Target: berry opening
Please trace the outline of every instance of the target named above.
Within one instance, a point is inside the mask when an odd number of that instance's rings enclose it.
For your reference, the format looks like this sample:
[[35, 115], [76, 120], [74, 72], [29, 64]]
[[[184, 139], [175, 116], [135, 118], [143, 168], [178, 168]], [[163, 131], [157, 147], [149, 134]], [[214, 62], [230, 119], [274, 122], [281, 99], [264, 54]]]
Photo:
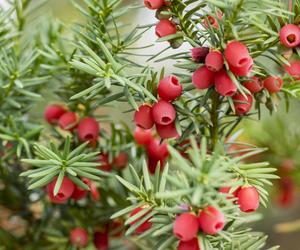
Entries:
[[250, 212], [254, 212], [256, 210], [254, 209], [248, 209], [246, 210], [243, 211], [247, 213]]
[[242, 108], [243, 107], [238, 107], [237, 109], [238, 113], [242, 113], [246, 112], [246, 109]]
[[182, 234], [179, 233], [175, 233], [175, 235], [178, 239], [182, 239], [183, 238]]
[[295, 34], [291, 34], [287, 36], [287, 40], [290, 44], [291, 43], [295, 42], [296, 38]]
[[[238, 64], [241, 66], [245, 65], [247, 62], [248, 64], [249, 58], [243, 58], [239, 60]], [[249, 68], [253, 66], [251, 65], [250, 65]]]
[[169, 123], [172, 121], [170, 117], [164, 116], [166, 117], [162, 117], [161, 119], [162, 123], [168, 124]]
[[59, 198], [64, 198], [64, 194], [62, 193], [58, 193], [57, 196]]
[[94, 138], [93, 134], [88, 134], [84, 136], [84, 139], [88, 141], [95, 139]]
[[179, 81], [176, 77], [172, 76], [171, 79], [171, 83], [177, 86], [179, 85]]
[[223, 227], [224, 223], [220, 222], [216, 224], [215, 227], [216, 230], [221, 230]]
[[156, 33], [156, 34], [159, 38], [162, 37], [162, 36], [159, 31], [154, 32]]

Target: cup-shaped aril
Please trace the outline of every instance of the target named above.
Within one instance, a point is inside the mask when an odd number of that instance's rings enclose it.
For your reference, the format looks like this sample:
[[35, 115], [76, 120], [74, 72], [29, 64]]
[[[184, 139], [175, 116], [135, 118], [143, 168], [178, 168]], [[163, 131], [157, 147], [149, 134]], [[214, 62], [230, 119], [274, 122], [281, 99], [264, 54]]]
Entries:
[[243, 82], [243, 86], [251, 92], [252, 94], [260, 92], [263, 88], [263, 86], [262, 82], [260, 78], [256, 76], [252, 76], [254, 77], [251, 77], [251, 79]]
[[237, 68], [244, 67], [245, 65], [249, 65], [249, 59], [250, 57], [248, 49], [244, 44], [238, 41], [233, 41], [228, 43], [224, 51], [224, 55], [226, 60], [230, 66]]
[[199, 68], [193, 73], [192, 78], [192, 82], [196, 89], [206, 89], [211, 87], [212, 85], [213, 87], [214, 81], [215, 73], [211, 71], [205, 66], [202, 66]]
[[253, 212], [257, 210], [259, 206], [259, 194], [256, 189], [256, 188], [252, 186], [250, 187], [241, 187], [238, 191], [236, 195], [238, 199], [237, 201], [239, 205], [241, 211], [249, 213], [249, 212]]
[[224, 64], [224, 61], [222, 53], [218, 51], [212, 51], [208, 53], [205, 60], [205, 64], [208, 69], [213, 72], [216, 72], [222, 69]]
[[198, 239], [197, 237], [189, 241], [180, 241], [177, 247], [177, 250], [200, 250], [199, 241], [198, 243]]
[[86, 229], [79, 227], [72, 229], [70, 233], [70, 241], [73, 246], [80, 248], [86, 247], [88, 243], [88, 231], [87, 233]]
[[178, 138], [179, 136], [179, 135], [176, 128], [175, 123], [174, 121], [173, 123], [166, 125], [161, 125], [157, 124], [156, 126], [156, 130], [161, 139]]
[[276, 93], [280, 91], [283, 85], [283, 81], [281, 77], [277, 76], [269, 76], [263, 81], [263, 85], [265, 89], [267, 89], [270, 94]]
[[149, 8], [149, 9], [153, 10], [161, 8], [164, 4], [164, 0], [144, 0], [144, 3], [145, 7]]
[[84, 117], [79, 123], [77, 129], [78, 136], [79, 140], [84, 142], [86, 141], [95, 142], [98, 140], [100, 129], [99, 124], [94, 118], [90, 117]]
[[203, 232], [207, 234], [214, 235], [216, 234], [223, 229], [225, 222], [224, 214], [216, 208], [212, 206], [208, 206], [200, 212], [198, 219], [199, 221], [200, 228]]
[[147, 104], [142, 104], [137, 111], [135, 111], [134, 117], [134, 121], [136, 125], [136, 126], [140, 127], [144, 129], [149, 129], [153, 127], [154, 123], [154, 121], [152, 115], [152, 109], [151, 105]]
[[181, 96], [182, 92], [182, 86], [176, 76], [167, 76], [160, 81], [158, 85], [157, 91], [160, 98], [166, 101], [172, 101]]
[[237, 87], [225, 70], [220, 70], [222, 71], [217, 72], [215, 76], [215, 88], [218, 93], [223, 96], [233, 96], [237, 91]]
[[78, 115], [76, 113], [72, 112], [66, 112], [59, 118], [58, 123], [61, 129], [71, 131], [75, 129], [78, 123]]
[[280, 31], [279, 34], [281, 44], [288, 48], [292, 48], [298, 46], [300, 42], [300, 30], [298, 26], [293, 24], [288, 24], [284, 26], [283, 26]]
[[290, 65], [285, 65], [284, 67], [287, 73], [291, 76], [297, 80], [300, 80], [300, 60], [295, 60], [290, 62]]
[[50, 183], [47, 186], [47, 192], [51, 202], [56, 203], [63, 203], [67, 201], [72, 195], [75, 187], [73, 183], [69, 178], [65, 176], [63, 179], [60, 187], [57, 194], [55, 196], [54, 193], [54, 189], [56, 184], [57, 178], [57, 177]]
[[251, 109], [253, 101], [253, 97], [247, 93], [246, 96], [243, 95], [239, 93], [235, 95], [234, 95], [232, 99], [233, 99], [235, 109], [235, 113], [238, 115], [243, 115], [249, 112]]
[[199, 228], [199, 224], [197, 216], [191, 213], [183, 213], [178, 216], [175, 220], [173, 227], [173, 235], [181, 241], [189, 241], [195, 238], [197, 235]]
[[[152, 222], [150, 222], [151, 218], [149, 218], [138, 227], [136, 228], [135, 232], [139, 234], [140, 233], [142, 233], [148, 230], [152, 227]], [[145, 213], [141, 216], [129, 224], [132, 226], [136, 223], [141, 220], [150, 213], [151, 213], [151, 210], [149, 210], [149, 211]], [[131, 217], [138, 213], [146, 208], [147, 207], [139, 207], [135, 209], [130, 213], [130, 217]]]
[[47, 122], [52, 125], [56, 123], [63, 114], [66, 113], [66, 109], [61, 105], [57, 104], [52, 104], [47, 106], [44, 112], [44, 117]]
[[171, 103], [168, 102], [163, 100], [159, 100], [156, 104], [153, 105], [152, 112], [152, 116], [154, 120], [155, 124], [162, 125], [168, 125], [175, 121], [176, 115], [176, 111], [174, 107]]
[[159, 23], [157, 23], [155, 30], [156, 35], [160, 38], [168, 36], [176, 33], [177, 31], [176, 25], [171, 21], [167, 19], [162, 19], [164, 20], [160, 20]]

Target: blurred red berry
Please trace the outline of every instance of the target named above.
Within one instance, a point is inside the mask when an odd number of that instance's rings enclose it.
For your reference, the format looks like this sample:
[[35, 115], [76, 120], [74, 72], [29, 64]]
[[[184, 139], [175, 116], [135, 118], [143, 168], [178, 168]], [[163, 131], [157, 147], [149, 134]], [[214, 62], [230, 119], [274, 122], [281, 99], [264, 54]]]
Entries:
[[44, 117], [47, 122], [52, 125], [56, 123], [63, 114], [66, 113], [66, 109], [61, 105], [56, 104], [52, 104], [47, 106], [44, 112]]
[[94, 118], [90, 117], [84, 117], [79, 123], [77, 129], [78, 136], [79, 140], [84, 142], [86, 141], [95, 142], [98, 140], [100, 129], [99, 124]]
[[126, 167], [128, 163], [128, 154], [125, 152], [120, 152], [113, 160], [113, 166], [117, 169], [122, 169]]
[[199, 241], [198, 243], [198, 238], [195, 238], [189, 241], [180, 241], [177, 247], [177, 250], [200, 250]]
[[296, 79], [296, 80], [300, 80], [300, 60], [295, 60], [291, 62], [290, 61], [290, 65], [285, 65], [284, 67], [288, 74]]
[[[77, 201], [78, 200], [85, 198], [87, 196], [88, 190], [86, 190], [80, 187], [81, 186], [74, 185], [74, 190], [72, 194], [71, 198]], [[86, 185], [90, 187], [91, 181], [89, 179], [85, 178], [82, 179], [82, 180]]]
[[153, 127], [154, 123], [154, 121], [152, 117], [152, 106], [148, 104], [142, 104], [137, 111], [135, 111], [134, 117], [134, 121], [136, 125], [144, 129], [149, 129]]
[[283, 80], [278, 76], [269, 76], [263, 81], [263, 85], [265, 89], [266, 88], [270, 94], [279, 92], [281, 89], [283, 85]]
[[174, 34], [177, 32], [176, 25], [171, 21], [167, 19], [162, 19], [164, 20], [160, 20], [158, 24], [156, 26], [155, 31], [156, 35], [160, 38]]
[[292, 48], [298, 46], [300, 42], [300, 30], [298, 26], [293, 24], [288, 24], [284, 26], [283, 26], [280, 31], [279, 34], [281, 44], [288, 48]]
[[162, 7], [164, 4], [164, 0], [144, 0], [144, 5], [148, 8], [152, 10], [158, 9]]
[[156, 130], [161, 139], [178, 138], [179, 136], [179, 135], [176, 129], [175, 122], [172, 123], [167, 125], [161, 125], [157, 124], [156, 126]]
[[94, 240], [93, 238], [94, 245], [97, 250], [108, 250], [109, 248], [109, 236], [107, 231], [106, 229], [102, 231], [98, 231], [94, 232]]
[[233, 99], [235, 109], [235, 113], [238, 115], [243, 115], [249, 112], [251, 109], [253, 101], [253, 97], [251, 95], [247, 94], [246, 93], [246, 98], [244, 95], [240, 94], [235, 94], [232, 99]]
[[199, 225], [197, 216], [191, 213], [183, 213], [178, 216], [175, 220], [173, 227], [173, 232], [174, 236], [178, 238], [181, 241], [185, 241], [183, 242], [189, 241], [196, 237], [199, 229]]
[[192, 78], [192, 82], [194, 86], [198, 89], [206, 89], [210, 87], [214, 84], [214, 81], [215, 73], [211, 71], [205, 66], [202, 66], [199, 68], [193, 73]]
[[[149, 221], [152, 217], [148, 219], [138, 227], [136, 228], [135, 232], [138, 233], [142, 233], [146, 231], [152, 227], [152, 222]], [[151, 210], [150, 210], [144, 214], [129, 224], [132, 226], [136, 223], [143, 219], [145, 217], [150, 213], [151, 213]], [[147, 207], [139, 207], [135, 209], [130, 213], [130, 217], [131, 217], [138, 213], [146, 208]]]
[[153, 137], [152, 132], [149, 128], [149, 130], [145, 130], [139, 127], [136, 127], [134, 134], [134, 138], [136, 143], [139, 145], [145, 145], [149, 144]]
[[225, 221], [224, 214], [213, 206], [208, 206], [200, 212], [198, 219], [199, 221], [200, 228], [204, 233], [214, 235], [216, 234], [223, 229]]
[[76, 113], [72, 112], [66, 112], [59, 118], [58, 123], [61, 129], [71, 131], [77, 126], [78, 121], [78, 117]]
[[109, 163], [109, 155], [106, 153], [101, 153], [98, 158], [98, 161], [100, 164], [98, 168], [98, 169], [109, 172], [112, 171], [112, 164]]
[[175, 76], [168, 76], [164, 78], [159, 82], [157, 90], [160, 98], [166, 101], [172, 101], [181, 96], [182, 92], [182, 86], [179, 81]]
[[86, 247], [88, 243], [88, 235], [87, 231], [83, 228], [77, 227], [78, 228], [74, 228], [70, 233], [70, 240], [72, 245], [76, 247], [83, 248], [81, 247]]
[[217, 29], [219, 28], [219, 26], [218, 22], [216, 18], [210, 15], [208, 15], [203, 21], [203, 26], [208, 29], [210, 26]]
[[243, 82], [243, 86], [248, 89], [252, 94], [260, 92], [263, 88], [263, 86], [260, 78], [256, 76], [254, 76], [250, 78], [252, 79], [250, 80], [248, 80]]

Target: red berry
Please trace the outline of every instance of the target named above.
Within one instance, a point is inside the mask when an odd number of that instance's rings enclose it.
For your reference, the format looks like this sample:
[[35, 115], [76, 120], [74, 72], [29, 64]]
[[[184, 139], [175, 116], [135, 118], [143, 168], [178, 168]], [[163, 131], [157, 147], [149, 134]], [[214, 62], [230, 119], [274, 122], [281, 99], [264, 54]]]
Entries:
[[122, 220], [120, 219], [117, 219], [113, 220], [110, 224], [110, 236], [113, 237], [121, 237], [123, 234], [124, 224]]
[[231, 41], [233, 42], [228, 43], [224, 51], [225, 58], [229, 65], [234, 67], [236, 68], [240, 68], [246, 65], [249, 65], [249, 58], [251, 58], [249, 54], [249, 52], [246, 46], [240, 42], [236, 41]]
[[[74, 185], [74, 190], [72, 194], [71, 198], [77, 201], [78, 200], [85, 198], [87, 196], [88, 190], [86, 190], [76, 185]], [[91, 185], [91, 181], [89, 179], [85, 178], [82, 179], [82, 180], [85, 184], [89, 186]]]
[[177, 32], [176, 25], [171, 21], [167, 19], [162, 19], [164, 20], [160, 20], [158, 24], [156, 26], [155, 31], [156, 35], [160, 38], [174, 34]]
[[147, 153], [149, 157], [157, 160], [164, 160], [169, 156], [168, 147], [167, 149], [168, 144], [166, 143], [161, 143], [161, 145], [159, 140], [152, 140], [148, 146], [147, 147]]
[[215, 76], [215, 88], [218, 93], [223, 96], [232, 96], [236, 93], [237, 89], [237, 87], [233, 81], [231, 79], [225, 70], [220, 70], [222, 71], [217, 72]]
[[280, 37], [280, 41], [285, 47], [292, 48], [298, 46], [300, 42], [300, 31], [299, 27], [293, 24], [287, 24], [281, 28], [279, 35]]
[[100, 194], [95, 184], [93, 183], [90, 184], [90, 188], [91, 196], [93, 201], [99, 201], [100, 197]]
[[144, 104], [139, 107], [139, 109], [135, 112], [134, 117], [134, 121], [136, 125], [144, 129], [150, 129], [154, 125], [154, 121], [152, 117], [152, 108], [151, 106], [147, 104]]
[[255, 76], [254, 76], [250, 79], [252, 80], [248, 80], [244, 82], [243, 81], [243, 86], [248, 89], [252, 94], [260, 92], [263, 88], [262, 83], [260, 79], [261, 78], [259, 78]]
[[279, 204], [283, 207], [287, 207], [293, 204], [296, 199], [297, 196], [296, 187], [295, 183], [291, 177], [287, 176], [279, 180], [280, 187], [279, 200], [278, 198]]
[[72, 112], [66, 112], [59, 118], [58, 123], [61, 129], [66, 130], [72, 131], [77, 125], [78, 121], [78, 117], [76, 113]]
[[102, 153], [99, 155], [98, 162], [100, 163], [100, 167], [99, 165], [98, 169], [109, 172], [112, 170], [112, 166], [109, 162], [109, 157], [107, 153]]
[[223, 55], [218, 51], [212, 51], [206, 56], [205, 63], [206, 66], [210, 71], [215, 72], [216, 72], [222, 69], [224, 64], [224, 62]]
[[[135, 232], [138, 233], [142, 233], [146, 231], [152, 227], [152, 222], [150, 222], [150, 219], [152, 218], [150, 218], [148, 219], [138, 227], [136, 228]], [[132, 226], [136, 223], [141, 220], [151, 212], [151, 210], [150, 210], [144, 214], [143, 215], [132, 222], [129, 224]], [[130, 213], [130, 217], [131, 217], [138, 213], [146, 208], [147, 207], [139, 207], [135, 209]]]
[[134, 138], [136, 143], [139, 145], [145, 145], [149, 144], [153, 137], [152, 132], [149, 128], [149, 130], [145, 130], [139, 127], [136, 127], [134, 134]]
[[229, 64], [229, 68], [231, 72], [235, 74], [237, 76], [247, 76], [251, 71], [253, 67], [253, 59], [250, 57], [249, 57], [242, 66], [238, 67], [233, 66]]
[[191, 213], [183, 213], [178, 216], [175, 221], [173, 227], [173, 232], [174, 236], [178, 238], [181, 241], [189, 241], [196, 237], [199, 229], [199, 225], [197, 216]]
[[212, 16], [210, 16], [210, 15], [206, 17], [203, 21], [203, 26], [208, 29], [211, 25], [214, 28], [218, 29], [219, 27], [219, 25], [216, 18]]
[[166, 101], [172, 101], [181, 96], [182, 90], [182, 85], [180, 84], [178, 79], [174, 76], [168, 76], [164, 78], [159, 82], [157, 90], [160, 98]]
[[290, 66], [286, 65], [284, 67], [288, 74], [293, 77], [297, 80], [300, 80], [300, 60], [297, 60], [290, 62]]
[[108, 250], [109, 248], [109, 236], [107, 230], [103, 230], [105, 231], [96, 231], [94, 234], [94, 245], [97, 250]]
[[85, 117], [87, 118], [84, 118], [80, 121], [77, 129], [79, 141], [85, 141], [96, 142], [99, 136], [100, 128], [98, 123], [94, 118], [90, 117]]
[[128, 156], [126, 152], [120, 152], [118, 156], [116, 156], [113, 160], [113, 166], [118, 169], [122, 169], [126, 167], [128, 163]]
[[250, 110], [252, 106], [253, 101], [253, 97], [251, 95], [247, 94], [246, 97], [244, 95], [240, 94], [235, 94], [237, 95], [234, 95], [232, 99], [233, 99], [235, 110], [235, 111], [237, 115], [241, 115], [245, 114], [250, 111]]
[[202, 66], [199, 68], [193, 73], [192, 78], [192, 82], [196, 88], [201, 89], [206, 89], [210, 87], [214, 84], [214, 79], [215, 75], [214, 72], [210, 71], [206, 66]]
[[176, 111], [173, 105], [168, 102], [163, 100], [159, 100], [156, 104], [154, 104], [152, 111], [152, 115], [155, 123], [161, 125], [168, 125], [175, 121], [176, 115]]
[[255, 187], [243, 187], [237, 192], [237, 196], [238, 200], [237, 201], [240, 207], [240, 210], [244, 212], [251, 212], [256, 211], [259, 206], [259, 195]]
[[198, 238], [195, 238], [189, 241], [180, 241], [177, 247], [177, 250], [200, 250], [199, 241], [198, 243]]
[[77, 227], [78, 228], [74, 228], [70, 233], [70, 240], [73, 246], [80, 247], [78, 248], [85, 247], [86, 247], [88, 243], [88, 235], [87, 231], [83, 228]]
[[204, 63], [202, 62], [204, 62], [206, 57], [209, 52], [209, 48], [207, 47], [199, 47], [197, 48], [193, 48], [191, 49], [191, 53], [192, 59], [196, 62]]
[[51, 104], [53, 105], [48, 105], [45, 110], [44, 113], [45, 120], [50, 124], [55, 124], [58, 120], [66, 111], [66, 109], [61, 105], [55, 104]]
[[164, 0], [144, 0], [144, 5], [148, 8], [153, 10], [161, 8], [164, 4]]
[[199, 224], [201, 229], [204, 233], [214, 235], [216, 234], [223, 229], [225, 221], [223, 213], [214, 207], [213, 206], [209, 206], [200, 212], [198, 220], [199, 220]]
[[179, 135], [176, 129], [175, 122], [172, 123], [168, 125], [161, 125], [157, 124], [156, 126], [156, 130], [159, 136], [163, 139], [174, 138], [178, 138], [179, 136]]
[[56, 203], [63, 203], [69, 199], [73, 193], [75, 187], [73, 183], [70, 179], [65, 176], [62, 181], [61, 186], [56, 196], [54, 196], [54, 190], [57, 179], [57, 177], [50, 183], [47, 186], [47, 192], [51, 202]]
[[283, 80], [278, 76], [268, 76], [263, 82], [263, 86], [268, 90], [270, 94], [279, 92], [281, 89], [283, 85]]

